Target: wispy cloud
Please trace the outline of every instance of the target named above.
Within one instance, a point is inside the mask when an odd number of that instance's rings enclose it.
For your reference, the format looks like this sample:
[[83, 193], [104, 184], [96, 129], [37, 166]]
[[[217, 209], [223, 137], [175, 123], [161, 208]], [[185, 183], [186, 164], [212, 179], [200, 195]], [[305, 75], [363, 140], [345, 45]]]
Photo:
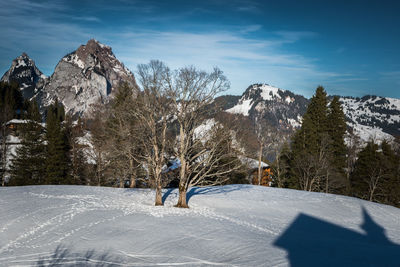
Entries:
[[311, 95], [317, 85], [340, 77], [347, 78], [348, 74], [344, 74], [323, 70], [318, 65], [316, 59], [305, 57], [299, 54], [285, 53], [283, 47], [286, 43], [293, 43], [305, 38], [310, 38], [315, 35], [310, 32], [286, 32], [272, 33], [270, 39], [260, 39], [250, 38], [240, 32], [229, 32], [231, 31], [202, 33], [145, 31], [147, 32], [127, 32], [116, 34], [110, 40], [117, 56], [121, 58], [129, 68], [134, 69], [137, 63], [145, 63], [151, 59], [159, 59], [164, 61], [174, 68], [192, 64], [204, 69], [209, 69], [214, 66], [219, 66], [227, 75], [231, 81], [232, 87], [231, 93], [240, 94], [249, 84], [259, 82], [266, 82], [274, 84], [283, 88], [300, 90], [307, 95]]
[[[46, 72], [50, 72], [57, 62], [61, 56], [75, 48], [84, 40], [91, 36], [90, 32], [77, 24], [72, 22], [80, 17], [74, 16], [70, 16], [70, 20], [65, 21], [58, 19], [61, 17], [66, 17], [71, 8], [63, 2], [55, 1], [42, 1], [13, 0], [9, 1], [2, 1], [0, 8], [0, 25], [6, 25], [1, 27], [1, 34], [0, 47], [7, 52], [0, 54], [1, 68], [8, 67], [10, 63], [10, 59], [15, 57], [22, 52], [28, 52], [35, 60], [39, 67]], [[95, 17], [88, 17], [92, 21]], [[56, 54], [58, 58], [54, 58]]]
[[100, 22], [101, 20], [102, 19], [92, 16], [74, 16], [76, 17], [71, 17], [71, 19], [80, 21], [95, 22]]

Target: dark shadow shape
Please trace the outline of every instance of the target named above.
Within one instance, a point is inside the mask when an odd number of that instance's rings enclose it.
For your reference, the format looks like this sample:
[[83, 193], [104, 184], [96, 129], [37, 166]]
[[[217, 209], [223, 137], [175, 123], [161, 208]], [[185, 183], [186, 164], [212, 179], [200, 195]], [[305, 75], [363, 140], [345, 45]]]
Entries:
[[314, 217], [303, 214], [300, 214], [281, 236], [275, 240], [274, 245], [287, 251], [289, 263], [293, 266], [396, 266], [400, 266], [400, 245], [393, 243], [386, 237], [384, 228], [375, 223], [363, 207], [363, 214], [364, 220], [361, 227], [367, 234], [362, 234]]
[[113, 257], [107, 252], [100, 254], [96, 254], [94, 250], [89, 250], [83, 253], [79, 253], [73, 252], [67, 248], [62, 245], [58, 245], [54, 252], [51, 256], [47, 257], [42, 257], [38, 260], [34, 266], [42, 267], [43, 266], [59, 267], [60, 266], [120, 266], [120, 263], [117, 261], [118, 257]]
[[172, 192], [173, 190], [174, 192], [175, 188], [171, 188], [167, 189], [167, 191], [163, 194], [162, 198], [162, 202], [164, 205], [165, 201]]
[[193, 187], [187, 192], [186, 199], [189, 204], [189, 200], [195, 195], [209, 195], [225, 193], [240, 190], [242, 189], [244, 185], [239, 186], [235, 186], [228, 185], [224, 186], [219, 186], [199, 187]]

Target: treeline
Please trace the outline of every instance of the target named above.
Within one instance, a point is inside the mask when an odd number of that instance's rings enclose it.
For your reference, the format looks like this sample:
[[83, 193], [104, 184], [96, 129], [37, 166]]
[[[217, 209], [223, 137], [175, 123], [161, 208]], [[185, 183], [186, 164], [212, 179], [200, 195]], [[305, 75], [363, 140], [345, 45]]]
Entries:
[[42, 122], [37, 103], [33, 100], [19, 118], [27, 120], [21, 126], [19, 137], [20, 143], [10, 164], [8, 185], [77, 184], [111, 186], [149, 187], [156, 189], [155, 205], [162, 205], [161, 189], [166, 186], [174, 186], [179, 188], [179, 196], [178, 207], [187, 207], [186, 194], [188, 187], [198, 185], [213, 185], [246, 182], [247, 176], [232, 144], [232, 138], [229, 130], [219, 124], [213, 125], [204, 132], [196, 130], [205, 119], [213, 115], [209, 107], [216, 95], [229, 87], [229, 83], [218, 68], [209, 73], [188, 67], [173, 71], [160, 61], [152, 61], [148, 64], [139, 65], [137, 78], [141, 85], [141, 90], [124, 85], [119, 88], [110, 103], [94, 106], [89, 119], [74, 121], [65, 115], [63, 106], [56, 101], [44, 112], [45, 123]]
[[69, 151], [69, 146], [67, 138], [67, 129], [65, 124], [65, 115], [63, 106], [57, 102], [49, 106], [46, 112], [46, 124], [42, 123], [42, 119], [37, 102], [34, 100], [29, 103], [28, 109], [21, 114], [18, 132], [18, 138], [20, 141], [15, 150], [15, 157], [11, 159], [11, 163], [8, 170], [10, 175], [9, 185], [26, 185], [49, 184], [66, 184], [70, 183], [68, 172], [70, 164], [68, 155]]
[[391, 205], [400, 206], [400, 152], [398, 143], [394, 142], [390, 144], [385, 140], [379, 145], [371, 139], [363, 148], [358, 138], [349, 130], [347, 135], [345, 118], [338, 97], [334, 97], [328, 105], [328, 99], [323, 87], [318, 87], [315, 94], [311, 99], [309, 106], [303, 118], [302, 125], [295, 133], [290, 144], [286, 144], [278, 155], [274, 165], [274, 186], [310, 191], [332, 193], [353, 196], [368, 200]]
[[[137, 78], [141, 86], [141, 90], [124, 85], [119, 88], [111, 102], [94, 106], [88, 119], [73, 119], [65, 114], [63, 106], [55, 100], [42, 115], [35, 100], [24, 102], [17, 85], [1, 83], [0, 106], [1, 110], [2, 170], [1, 176], [2, 186], [7, 180], [9, 185], [66, 184], [128, 187], [144, 187], [156, 189], [155, 205], [162, 205], [161, 188], [166, 187], [179, 187], [178, 207], [187, 207], [186, 194], [189, 186], [237, 183], [248, 183], [248, 169], [241, 164], [233, 140], [230, 126], [218, 124], [200, 126], [208, 118], [215, 118], [215, 96], [229, 87], [229, 83], [218, 68], [209, 73], [188, 67], [172, 71], [161, 61], [153, 61], [138, 67]], [[400, 155], [399, 142], [384, 142], [377, 144], [372, 140], [363, 146], [358, 138], [347, 127], [338, 96], [329, 101], [326, 93], [322, 87], [318, 87], [303, 118], [302, 125], [282, 149], [277, 149], [280, 140], [278, 131], [259, 123], [253, 142], [259, 144], [258, 157], [261, 163], [264, 147], [277, 155], [273, 165], [273, 186], [318, 192], [341, 194], [392, 205], [400, 206]], [[25, 119], [18, 132], [20, 143], [10, 164], [9, 156], [10, 148], [7, 141], [7, 122], [14, 118]], [[262, 170], [259, 164], [257, 177], [260, 184]]]

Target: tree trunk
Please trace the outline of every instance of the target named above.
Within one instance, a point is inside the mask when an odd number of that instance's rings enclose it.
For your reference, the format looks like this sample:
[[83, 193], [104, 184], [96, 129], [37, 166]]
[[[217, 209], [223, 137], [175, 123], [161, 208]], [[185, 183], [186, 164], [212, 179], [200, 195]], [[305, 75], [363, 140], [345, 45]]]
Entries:
[[156, 193], [155, 202], [155, 206], [161, 206], [163, 205], [162, 198], [162, 188], [160, 182], [156, 187]]
[[329, 193], [329, 172], [327, 172], [326, 177], [326, 178], [325, 193]]
[[179, 197], [178, 202], [176, 206], [176, 207], [183, 208], [189, 208], [188, 204], [187, 206], [187, 201], [186, 197], [187, 189], [185, 185], [180, 185], [179, 188]]
[[137, 187], [136, 186], [136, 181], [135, 176], [133, 170], [133, 161], [132, 157], [129, 161], [130, 167], [130, 186], [128, 187], [133, 188]]
[[131, 174], [130, 181], [130, 186], [128, 187], [133, 188], [137, 187], [136, 186], [136, 182], [135, 175], [133, 174]]
[[261, 177], [262, 179], [261, 167], [262, 151], [262, 145], [260, 142], [259, 155], [258, 171], [258, 185], [261, 185]]

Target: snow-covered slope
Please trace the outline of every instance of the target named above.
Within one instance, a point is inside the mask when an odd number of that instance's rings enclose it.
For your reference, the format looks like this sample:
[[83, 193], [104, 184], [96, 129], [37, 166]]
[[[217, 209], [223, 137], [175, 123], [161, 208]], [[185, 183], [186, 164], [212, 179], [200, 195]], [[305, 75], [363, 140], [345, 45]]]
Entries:
[[[266, 84], [255, 84], [248, 87], [241, 97], [234, 106], [229, 108], [225, 111], [232, 114], [240, 114], [249, 118], [254, 121], [261, 115], [268, 125], [272, 125], [281, 131], [292, 131], [296, 128], [301, 126], [301, 120], [307, 108], [309, 101], [302, 96], [293, 94], [289, 91], [280, 89]], [[346, 117], [347, 125], [365, 142], [373, 139], [378, 142], [384, 140], [391, 140], [396, 136], [400, 136], [400, 99], [371, 96], [368, 95], [361, 98], [345, 97], [339, 97]]]
[[149, 190], [72, 186], [45, 186], [0, 188], [0, 266], [172, 266], [177, 265], [194, 266], [205, 265], [236, 266], [337, 266], [399, 266], [398, 253], [400, 249], [400, 209], [347, 197], [318, 193], [243, 185], [232, 185], [220, 187], [192, 188], [188, 194], [190, 209], [179, 209], [173, 207], [177, 199], [177, 190], [164, 190], [165, 207], [153, 207], [154, 191]]
[[347, 124], [354, 129], [356, 133], [360, 136], [363, 141], [367, 141], [371, 138], [380, 141], [385, 139], [389, 140], [393, 139], [393, 136], [400, 136], [400, 99], [379, 97], [375, 96], [366, 96], [362, 98], [342, 97], [340, 99], [347, 120]]

